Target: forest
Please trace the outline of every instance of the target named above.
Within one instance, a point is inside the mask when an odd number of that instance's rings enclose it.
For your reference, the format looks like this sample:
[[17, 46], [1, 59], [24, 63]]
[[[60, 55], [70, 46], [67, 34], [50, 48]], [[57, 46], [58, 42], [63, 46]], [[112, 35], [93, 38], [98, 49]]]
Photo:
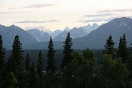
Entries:
[[22, 48], [22, 44], [20, 40], [18, 35], [15, 36], [11, 51], [6, 50], [3, 46], [2, 36], [0, 34], [0, 88], [82, 88], [132, 88], [132, 47], [128, 47], [127, 44], [127, 40], [125, 36], [125, 33], [124, 35], [120, 37], [118, 48], [114, 48], [114, 41], [112, 40], [112, 36], [110, 35], [106, 41], [106, 45], [105, 43], [104, 46], [105, 49], [97, 50], [91, 50], [87, 48], [83, 50], [73, 50], [72, 47], [72, 38], [70, 37], [70, 33], [68, 33], [66, 38], [64, 42], [63, 50], [55, 50], [54, 48], [54, 44], [51, 37], [49, 41], [48, 50], [23, 50]]

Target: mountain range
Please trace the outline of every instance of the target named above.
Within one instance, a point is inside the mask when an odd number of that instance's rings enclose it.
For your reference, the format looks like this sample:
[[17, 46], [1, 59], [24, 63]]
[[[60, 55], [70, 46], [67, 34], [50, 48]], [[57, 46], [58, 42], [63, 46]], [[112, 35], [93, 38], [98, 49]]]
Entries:
[[41, 31], [37, 29], [31, 29], [27, 31], [24, 30], [19, 27], [12, 25], [8, 27], [3, 25], [0, 25], [0, 35], [2, 35], [2, 38], [4, 46], [7, 49], [11, 49], [12, 47], [13, 42], [15, 35], [19, 35], [21, 41], [23, 46], [22, 45], [23, 49], [47, 49], [48, 47], [49, 40], [50, 36], [53, 38], [54, 48], [57, 49], [63, 49], [63, 42], [64, 42], [68, 32], [70, 32], [71, 36], [73, 40], [72, 39], [73, 44], [72, 48], [75, 49], [83, 49], [87, 48], [94, 49], [103, 49], [106, 42], [106, 41], [111, 34], [112, 37], [115, 44], [116, 49], [118, 46], [120, 37], [125, 33], [127, 42], [127, 46], [131, 46], [130, 45], [132, 42], [132, 19], [130, 18], [124, 17], [120, 18], [116, 18], [98, 27], [98, 25], [96, 24], [84, 26], [77, 28], [75, 27], [71, 29], [67, 27], [64, 31], [59, 30], [59, 29], [49, 34], [49, 33]]
[[70, 32], [71, 36], [73, 39], [76, 38], [82, 37], [87, 35], [88, 34], [92, 31], [98, 28], [98, 25], [96, 24], [90, 25], [89, 23], [89, 25], [77, 28], [75, 27], [71, 29], [68, 27], [66, 27], [63, 31], [58, 29], [51, 33], [40, 31], [41, 30], [34, 28], [36, 29], [30, 29], [26, 31], [30, 34], [39, 42], [49, 41], [50, 35], [52, 37], [54, 41], [64, 41], [66, 37], [68, 32]]
[[[112, 36], [113, 40], [115, 43], [115, 47], [117, 48], [118, 46], [120, 37], [125, 33], [127, 42], [127, 46], [131, 46], [130, 45], [132, 42], [132, 19], [130, 18], [123, 17], [121, 18], [116, 18], [110, 21], [109, 22], [102, 25], [100, 27], [95, 30], [94, 30], [87, 35], [83, 37], [79, 38], [76, 38], [72, 40], [73, 44], [72, 48], [75, 49], [84, 49], [88, 48], [93, 49], [103, 49], [106, 42], [106, 41], [110, 35]], [[43, 49], [47, 49], [47, 46], [48, 42], [42, 42], [40, 43], [36, 43], [28, 45], [23, 48], [28, 49], [33, 49], [32, 47], [34, 47], [34, 49]], [[63, 49], [63, 44], [64, 46], [63, 42], [65, 41], [54, 41], [54, 48], [57, 49]], [[64, 30], [65, 34], [67, 33]]]

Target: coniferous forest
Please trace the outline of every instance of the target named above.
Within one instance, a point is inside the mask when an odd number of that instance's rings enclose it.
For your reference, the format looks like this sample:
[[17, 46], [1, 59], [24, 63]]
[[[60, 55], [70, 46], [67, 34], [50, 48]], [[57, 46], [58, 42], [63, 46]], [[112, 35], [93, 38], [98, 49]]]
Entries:
[[[37, 57], [35, 61], [32, 59], [29, 53], [28, 54], [27, 52], [25, 57], [23, 57], [23, 53], [22, 44], [20, 40], [18, 35], [15, 36], [12, 46], [12, 50], [9, 56], [5, 57], [6, 53], [6, 49], [3, 46], [2, 36], [0, 36], [0, 88], [132, 88], [132, 47], [128, 47], [127, 44], [127, 40], [125, 36], [125, 34], [120, 37], [118, 48], [114, 48], [114, 41], [112, 40], [112, 36], [110, 35], [106, 41], [106, 45], [105, 43], [104, 46], [105, 49], [101, 50], [102, 54], [101, 55], [101, 60], [97, 63], [99, 58], [97, 57], [93, 51], [87, 48], [87, 49], [79, 51], [77, 50], [73, 50], [72, 47], [72, 37], [71, 39], [70, 34], [69, 32], [64, 42], [63, 50], [61, 54], [57, 54], [62, 56], [63, 57], [58, 59], [62, 62], [59, 65], [60, 70], [56, 69], [58, 68], [56, 64], [58, 63], [55, 57], [57, 51], [54, 48], [54, 41], [53, 43], [51, 36], [50, 38], [47, 53], [45, 57], [47, 57], [47, 61], [44, 60], [43, 53], [41, 49], [38, 53], [33, 54]], [[47, 65], [44, 64], [46, 63]]]

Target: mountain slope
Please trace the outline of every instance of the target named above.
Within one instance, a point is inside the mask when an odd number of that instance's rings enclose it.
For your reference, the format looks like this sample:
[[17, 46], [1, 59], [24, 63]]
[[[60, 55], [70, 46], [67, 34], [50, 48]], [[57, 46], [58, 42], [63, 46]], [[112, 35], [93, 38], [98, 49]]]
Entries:
[[0, 35], [2, 35], [3, 44], [6, 49], [11, 49], [12, 48], [13, 40], [14, 42], [14, 37], [17, 35], [19, 35], [21, 43], [23, 44], [21, 45], [24, 45], [32, 43], [36, 43], [37, 42], [36, 39], [35, 39], [28, 33], [22, 29], [14, 25], [12, 25], [8, 27], [1, 25], [0, 26]]
[[38, 42], [49, 41], [50, 37], [48, 33], [46, 32], [41, 31], [37, 29], [31, 29], [26, 31], [33, 36]]
[[64, 41], [68, 33], [65, 29], [64, 31], [63, 31], [52, 40], [54, 41]]
[[88, 24], [87, 26], [83, 26], [83, 28], [87, 33], [88, 34], [92, 31], [98, 28], [99, 27], [98, 24], [93, 23], [95, 24], [92, 25]]
[[54, 38], [62, 32], [62, 31], [58, 29], [59, 30], [56, 30], [52, 33], [49, 35], [52, 36], [52, 38]]
[[[75, 27], [69, 31], [70, 33], [71, 38], [74, 38], [72, 39], [82, 37], [87, 35], [86, 31], [83, 31], [85, 30], [81, 27], [77, 28]], [[64, 31], [57, 36], [52, 40], [56, 41], [64, 41], [65, 40], [68, 33], [65, 29]]]
[[128, 47], [132, 41], [132, 19], [124, 17], [121, 18], [118, 18], [114, 19], [107, 23], [101, 26], [96, 30], [93, 31], [86, 36], [82, 38], [79, 38], [74, 40], [75, 44], [75, 47], [80, 46], [79, 43], [79, 42], [83, 42], [82, 43], [81, 45], [85, 47], [89, 47], [94, 49], [95, 48], [104, 48], [104, 46], [106, 42], [106, 39], [110, 36], [108, 35], [112, 35], [113, 40], [115, 43], [115, 47], [117, 47], [119, 42], [120, 36], [123, 36], [124, 32], [125, 33], [127, 41]]

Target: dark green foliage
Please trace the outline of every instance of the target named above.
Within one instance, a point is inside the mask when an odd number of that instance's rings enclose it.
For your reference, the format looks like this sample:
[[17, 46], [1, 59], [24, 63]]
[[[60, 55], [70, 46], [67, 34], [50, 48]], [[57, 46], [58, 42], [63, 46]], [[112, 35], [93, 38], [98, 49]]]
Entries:
[[[95, 49], [94, 53], [89, 49], [88, 48], [82, 51], [77, 52], [77, 51], [73, 52], [71, 48], [72, 44], [72, 40], [70, 37], [70, 33], [68, 33], [66, 40], [64, 43], [64, 49], [63, 53], [64, 55], [62, 61], [61, 70], [62, 71], [54, 71], [56, 70], [51, 68], [55, 68], [55, 56], [56, 56], [57, 60], [57, 66], [61, 64], [59, 61], [61, 61], [62, 54], [61, 50], [58, 50], [57, 54], [55, 55], [55, 53], [53, 42], [51, 37], [49, 43], [48, 49], [49, 47], [48, 53], [44, 51], [43, 52], [43, 56], [42, 56], [42, 52], [37, 50], [33, 52], [34, 51], [30, 51], [28, 56], [28, 51], [25, 52], [24, 57], [26, 54], [25, 65], [25, 71], [23, 70], [23, 66], [22, 49], [17, 46], [21, 46], [18, 35], [17, 37], [16, 35], [14, 42], [13, 47], [14, 45], [12, 52], [8, 53], [9, 58], [3, 69], [4, 69], [4, 76], [0, 78], [0, 88], [19, 88], [17, 87], [24, 88], [119, 88], [117, 87], [124, 88], [132, 88], [132, 64], [131, 66], [132, 60], [132, 51], [129, 50], [129, 54], [126, 44], [126, 40], [125, 35], [124, 33], [123, 38], [120, 39], [120, 41], [118, 49], [118, 57], [122, 57], [120, 58], [114, 57], [114, 60], [112, 55], [115, 51], [113, 45], [114, 45], [111, 35], [107, 41], [105, 47], [106, 48], [105, 53], [102, 64], [97, 66], [97, 68], [96, 68], [95, 64], [100, 61], [99, 58], [102, 58], [102, 50], [95, 52], [96, 51]], [[43, 72], [43, 61], [42, 57], [49, 57], [48, 58], [48, 62], [47, 73]], [[36, 63], [34, 66], [33, 61], [31, 67], [30, 64], [30, 58]], [[39, 51], [39, 56], [36, 56], [36, 52], [37, 54]], [[97, 57], [98, 62], [96, 62], [96, 58]], [[36, 71], [35, 66], [37, 66], [37, 70]], [[97, 54], [95, 58], [94, 54]], [[47, 60], [47, 59], [45, 59], [45, 64]], [[29, 55], [32, 56], [29, 58]], [[16, 41], [17, 39], [17, 43], [15, 43]], [[19, 45], [18, 43], [19, 40]]]
[[12, 55], [11, 59], [15, 60], [12, 62], [16, 64], [12, 64], [11, 62], [11, 66], [16, 66], [18, 67], [12, 69], [16, 71], [14, 73], [19, 83], [20, 84], [18, 84], [20, 88], [23, 84], [23, 71], [24, 73], [23, 66], [23, 62], [22, 51], [23, 53], [22, 49], [22, 45], [19, 39], [19, 37], [17, 34], [14, 39], [14, 41], [12, 47], [13, 48], [12, 51]]
[[120, 56], [122, 59], [122, 63], [126, 63], [128, 59], [128, 52], [127, 45], [125, 44], [127, 44], [125, 36], [125, 35], [124, 33], [123, 38], [120, 38], [118, 49], [117, 53], [119, 58]]
[[15, 76], [17, 73], [17, 66], [16, 61], [14, 57], [14, 54], [12, 52], [11, 56], [9, 56], [8, 60], [5, 66], [5, 70], [3, 71], [5, 71], [5, 75], [8, 75], [9, 72], [13, 72]]
[[132, 47], [130, 47], [129, 53], [129, 57], [127, 62], [127, 66], [130, 71], [130, 75], [129, 75], [128, 79], [132, 80]]
[[48, 51], [47, 58], [48, 56], [48, 63], [47, 61], [48, 65], [46, 69], [47, 72], [52, 71], [50, 72], [55, 73], [56, 68], [55, 65], [55, 58], [54, 60], [55, 56], [55, 51], [53, 47], [54, 46], [53, 43], [51, 36], [50, 39], [48, 47], [49, 50]]
[[1, 81], [2, 80], [4, 75], [4, 71], [5, 61], [4, 62], [5, 54], [5, 48], [4, 50], [3, 45], [2, 36], [0, 34], [0, 83]]
[[38, 84], [37, 86], [38, 82], [38, 79], [35, 68], [33, 62], [32, 63], [30, 70], [30, 75], [29, 79], [30, 77], [29, 82], [29, 88], [37, 88]]
[[10, 71], [13, 72], [15, 75], [17, 72], [17, 70], [18, 66], [17, 68], [17, 63], [15, 59], [14, 54], [12, 52], [10, 59], [9, 57], [9, 62], [8, 60]]
[[7, 76], [3, 82], [3, 87], [1, 88], [20, 88], [18, 86], [18, 82], [16, 78], [15, 77], [14, 73], [12, 72], [10, 72]]
[[71, 39], [70, 34], [69, 32], [64, 43], [64, 47], [63, 45], [64, 49], [63, 54], [64, 55], [62, 60], [61, 69], [62, 69], [70, 63], [73, 59], [73, 58], [72, 54], [73, 50], [71, 47], [72, 47], [72, 37]]
[[19, 36], [17, 35], [16, 34], [12, 47], [13, 48], [12, 51], [14, 55], [14, 57], [17, 63], [17, 65], [20, 65], [21, 64], [23, 59], [22, 54], [23, 50], [22, 52], [22, 44], [19, 39]]
[[26, 72], [30, 70], [30, 58], [28, 54], [29, 53], [27, 53], [25, 61], [25, 68]]
[[37, 67], [37, 73], [39, 77], [39, 79], [43, 79], [42, 78], [43, 71], [42, 73], [43, 69], [43, 63], [41, 50], [40, 49], [39, 55]]
[[120, 58], [116, 58], [116, 60], [112, 60], [112, 56], [110, 55], [104, 55], [103, 60], [102, 66], [101, 66], [99, 70], [100, 74], [98, 74], [98, 78], [101, 80], [99, 80], [100, 86], [99, 84], [100, 88], [128, 88], [125, 86], [129, 86], [127, 85], [126, 84], [126, 80], [129, 74], [129, 72], [126, 65], [122, 63]]
[[[61, 87], [62, 78], [60, 74], [58, 73], [54, 73], [54, 76], [52, 72], [48, 71], [48, 73], [47, 71], [43, 78], [43, 88], [63, 88], [65, 87]], [[42, 88], [42, 87], [41, 86], [41, 88]]]
[[112, 38], [111, 34], [108, 39], [107, 38], [106, 43], [104, 47], [105, 47], [105, 50], [102, 52], [105, 54], [111, 54], [114, 59], [115, 55], [114, 53], [115, 51], [114, 44], [115, 44], [112, 39]]
[[5, 48], [4, 50], [3, 45], [2, 36], [0, 34], [0, 72], [3, 71], [4, 66], [5, 62], [4, 60], [5, 54]]
[[65, 84], [62, 84], [64, 88], [81, 88], [79, 87], [85, 88], [89, 88], [92, 84], [90, 83], [94, 83], [92, 81], [94, 78], [93, 73], [94, 75], [95, 69], [95, 57], [92, 51], [88, 49], [87, 49], [83, 51], [83, 55], [81, 55], [77, 52], [75, 52], [73, 53], [74, 59], [72, 62], [67, 65], [67, 67], [66, 67], [62, 70], [63, 78], [63, 83]]

